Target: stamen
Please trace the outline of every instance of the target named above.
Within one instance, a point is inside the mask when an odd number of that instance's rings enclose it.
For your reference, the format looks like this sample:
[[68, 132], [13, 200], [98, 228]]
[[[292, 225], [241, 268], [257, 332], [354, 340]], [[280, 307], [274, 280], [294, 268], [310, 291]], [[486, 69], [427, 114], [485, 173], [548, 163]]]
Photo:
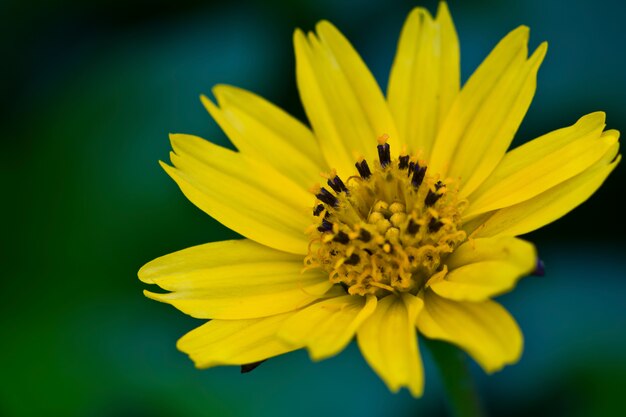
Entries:
[[391, 161], [390, 152], [390, 147], [388, 143], [383, 143], [378, 145], [377, 146], [377, 147], [379, 158], [380, 163], [383, 168], [387, 167]]
[[429, 222], [428, 227], [428, 231], [431, 233], [435, 233], [440, 230], [440, 229], [443, 225], [444, 224], [440, 221], [434, 218], [432, 218]]
[[416, 162], [414, 166], [414, 170], [413, 175], [411, 182], [414, 188], [419, 188], [423, 181], [426, 173], [427, 167], [420, 167], [418, 163]]
[[319, 200], [314, 207], [313, 215], [324, 218], [309, 229], [311, 240], [308, 254], [305, 258], [305, 268], [323, 268], [328, 274], [330, 282], [339, 285], [350, 295], [373, 295], [381, 298], [392, 292], [408, 292], [416, 296], [433, 276], [441, 277], [447, 275], [444, 258], [466, 239], [466, 233], [461, 230], [461, 213], [466, 205], [464, 200], [457, 200], [457, 190], [439, 180], [437, 175], [428, 175], [426, 165], [422, 166], [404, 150], [396, 161], [392, 161], [386, 136], [379, 139], [378, 152], [380, 164], [375, 164], [373, 171], [363, 158], [354, 164], [361, 178], [353, 175], [344, 183], [334, 171], [327, 175], [329, 189], [316, 187], [312, 190]]
[[535, 269], [532, 274], [532, 275], [539, 276], [545, 276], [545, 265], [544, 263], [541, 259], [537, 258], [537, 261]]
[[431, 191], [433, 190], [429, 190], [424, 202], [427, 207], [431, 207], [441, 198], [443, 194], [436, 193]]
[[398, 168], [401, 170], [407, 169], [409, 166], [409, 155], [399, 156], [399, 161]]
[[348, 235], [344, 232], [343, 231], [339, 231], [335, 236], [333, 239], [333, 241], [343, 244], [347, 244], [350, 240]]
[[369, 179], [372, 175], [369, 167], [366, 161], [364, 160], [354, 163], [358, 171], [360, 176], [364, 179]]
[[321, 232], [327, 232], [332, 230], [333, 225], [334, 224], [325, 219], [323, 219], [321, 225], [316, 229]]
[[344, 264], [347, 265], [355, 265], [359, 263], [360, 259], [361, 258], [357, 255], [353, 253], [353, 254], [349, 256], [349, 258], [344, 261]]
[[409, 164], [408, 168], [407, 177], [412, 176], [410, 175], [414, 172], [416, 164], [415, 162], [411, 161]]
[[336, 197], [329, 192], [329, 191], [322, 187], [320, 191], [316, 196], [319, 200], [331, 206], [336, 207], [338, 203], [338, 201]]
[[318, 204], [314, 209], [313, 211], [313, 215], [315, 216], [319, 216], [324, 209], [324, 206], [322, 204]]
[[347, 188], [339, 176], [335, 175], [335, 176], [327, 181], [328, 185], [337, 193], [342, 192], [348, 192]]

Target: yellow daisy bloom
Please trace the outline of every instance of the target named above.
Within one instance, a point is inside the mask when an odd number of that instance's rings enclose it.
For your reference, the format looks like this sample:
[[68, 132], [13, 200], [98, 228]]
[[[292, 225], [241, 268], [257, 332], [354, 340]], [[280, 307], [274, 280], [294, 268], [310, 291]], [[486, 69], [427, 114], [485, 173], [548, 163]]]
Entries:
[[446, 4], [441, 2], [436, 18], [420, 7], [410, 13], [403, 28], [385, 96], [355, 49], [330, 22], [322, 21], [308, 35], [296, 29], [294, 39], [298, 88], [311, 129], [255, 94], [231, 86], [217, 85], [213, 91], [217, 104], [202, 96], [204, 105], [239, 151], [235, 152], [190, 135], [172, 134], [171, 165], [161, 164], [191, 202], [245, 239], [210, 243], [182, 250], [151, 261], [138, 272], [141, 281], [162, 287], [167, 293], [144, 292], [149, 298], [168, 303], [193, 317], [211, 320], [181, 338], [177, 346], [200, 367], [250, 364], [300, 348], [307, 348], [313, 361], [336, 355], [356, 336], [362, 355], [393, 392], [406, 386], [415, 397], [423, 392], [423, 371], [417, 343], [417, 331], [429, 338], [444, 340], [463, 348], [488, 373], [519, 360], [524, 342], [519, 327], [506, 310], [491, 298], [511, 290], [519, 278], [536, 270], [538, 259], [533, 245], [515, 237], [532, 231], [558, 219], [590, 197], [620, 161], [618, 131], [605, 129], [605, 115], [599, 112], [586, 115], [572, 125], [547, 134], [507, 152], [535, 92], [537, 72], [547, 50], [544, 42], [528, 57], [529, 28], [521, 26], [503, 38], [460, 89], [458, 38]]

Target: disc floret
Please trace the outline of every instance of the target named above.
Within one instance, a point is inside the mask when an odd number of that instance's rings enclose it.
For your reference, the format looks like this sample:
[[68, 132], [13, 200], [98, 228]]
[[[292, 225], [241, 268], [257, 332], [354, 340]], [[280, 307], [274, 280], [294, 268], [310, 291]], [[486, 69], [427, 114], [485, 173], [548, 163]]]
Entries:
[[466, 200], [458, 200], [455, 184], [428, 173], [426, 164], [405, 154], [392, 161], [389, 146], [384, 138], [378, 144], [379, 161], [372, 167], [361, 157], [355, 165], [359, 175], [350, 177], [344, 182], [334, 171], [326, 176], [328, 188], [316, 186], [313, 191], [317, 198], [313, 211], [316, 221], [310, 229], [311, 241], [305, 263], [306, 268], [320, 267], [328, 272], [330, 281], [341, 286], [351, 295], [374, 295], [382, 297], [392, 292], [409, 292], [416, 295], [434, 275], [443, 276], [447, 271], [443, 262], [446, 256], [466, 239], [466, 233], [460, 229], [461, 213], [466, 204]]

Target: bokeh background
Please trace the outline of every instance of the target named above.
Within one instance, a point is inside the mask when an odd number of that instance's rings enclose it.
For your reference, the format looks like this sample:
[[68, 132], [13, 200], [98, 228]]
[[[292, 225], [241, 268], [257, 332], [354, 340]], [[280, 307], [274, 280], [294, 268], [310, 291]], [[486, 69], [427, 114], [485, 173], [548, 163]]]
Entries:
[[[392, 395], [362, 360], [354, 345], [337, 357], [315, 364], [301, 351], [269, 361], [250, 374], [241, 375], [236, 367], [197, 371], [175, 345], [177, 338], [200, 323], [167, 306], [145, 299], [135, 273], [142, 264], [156, 257], [188, 246], [236, 236], [189, 203], [156, 163], [169, 153], [168, 132], [194, 133], [226, 145], [226, 139], [202, 107], [197, 97], [218, 83], [229, 83], [258, 92], [303, 119], [295, 84], [291, 37], [294, 27], [309, 29], [322, 17], [333, 21], [355, 44], [381, 84], [385, 87], [399, 32], [407, 12], [418, 4], [436, 10], [436, 1], [336, 1], [332, 0], [219, 2], [193, 0], [57, 1], [35, 2], [5, 0], [0, 4], [1, 90], [3, 225], [0, 367], [0, 416], [378, 416], [447, 415], [438, 374], [424, 348], [427, 387], [423, 398], [416, 402], [405, 392]], [[512, 416], [625, 416], [623, 389], [626, 385], [626, 225], [623, 199], [626, 177], [623, 163], [593, 198], [562, 220], [528, 237], [537, 243], [547, 266], [547, 276], [526, 278], [514, 292], [500, 299], [520, 322], [527, 343], [522, 361], [490, 377], [473, 364], [472, 369], [490, 414]], [[464, 80], [501, 37], [521, 23], [531, 26], [531, 47], [546, 39], [551, 47], [539, 75], [537, 95], [516, 138], [516, 144], [572, 122], [595, 109], [608, 112], [608, 126], [626, 132], [626, 33], [623, 28], [626, 3], [619, 1], [450, 1], [450, 6], [462, 44], [462, 72]]]

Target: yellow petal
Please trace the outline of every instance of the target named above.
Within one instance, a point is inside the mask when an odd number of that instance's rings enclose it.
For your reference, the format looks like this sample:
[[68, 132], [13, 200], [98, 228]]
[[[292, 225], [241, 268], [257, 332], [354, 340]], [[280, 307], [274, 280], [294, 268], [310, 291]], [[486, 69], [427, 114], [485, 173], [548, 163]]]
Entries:
[[232, 240], [199, 245], [158, 258], [145, 265], [139, 272], [139, 276], [142, 281], [155, 284], [171, 292], [162, 294], [145, 291], [147, 296], [158, 301], [169, 303], [185, 313], [197, 318], [240, 319], [264, 317], [294, 310], [313, 302], [325, 293], [331, 286], [326, 274], [320, 270], [301, 273], [303, 267], [302, 256], [281, 252], [248, 240]]
[[523, 339], [519, 327], [507, 311], [499, 304], [490, 300], [479, 302], [461, 302], [448, 300], [439, 296], [428, 289], [424, 294], [424, 308], [417, 319], [419, 331], [429, 338], [444, 340], [459, 346], [470, 354], [486, 372], [491, 373], [500, 370], [503, 366], [517, 362], [521, 355], [523, 347]]
[[463, 214], [466, 219], [474, 215], [513, 205], [529, 199], [582, 172], [602, 157], [617, 141], [617, 136], [610, 131], [603, 134], [605, 115], [601, 111], [585, 116], [572, 126], [554, 131], [521, 146], [506, 154], [498, 166], [490, 176], [469, 198], [471, 205]]
[[[614, 159], [619, 149], [619, 143], [615, 143], [600, 160], [587, 170], [568, 180], [550, 189], [527, 201], [505, 208], [496, 211], [472, 232], [472, 237], [488, 237], [502, 235], [514, 236], [528, 233], [556, 220], [566, 214], [585, 201], [598, 189], [621, 160], [621, 155]], [[614, 131], [608, 131], [614, 135]]]
[[219, 107], [214, 104], [205, 96], [201, 96], [202, 101], [209, 112], [241, 153], [267, 163], [286, 176], [290, 178], [306, 189], [319, 181], [319, 172], [328, 170], [316, 139], [310, 129], [274, 105], [253, 93], [234, 87], [223, 85], [214, 86], [213, 92], [218, 102]]
[[528, 28], [520, 27], [509, 34], [500, 42], [470, 78], [455, 101], [439, 133], [434, 146], [429, 169], [442, 175], [461, 179], [461, 193], [464, 197], [476, 189], [493, 170], [505, 153], [531, 102], [536, 86], [536, 74], [548, 48], [546, 43], [541, 44], [529, 59], [526, 59], [527, 53]]
[[290, 317], [292, 313], [283, 314], [264, 318], [243, 320], [213, 320], [189, 332], [178, 341], [177, 348], [190, 356], [197, 368], [206, 368], [219, 365], [239, 365], [252, 363], [295, 350], [302, 347], [288, 344], [277, 337], [276, 333], [282, 324]]
[[[357, 332], [358, 345], [364, 357], [372, 368], [388, 386], [391, 391], [396, 392], [402, 387], [407, 387], [414, 397], [422, 396], [423, 388], [423, 369], [417, 346], [417, 339], [414, 321], [417, 314], [416, 307], [422, 304], [406, 301], [395, 295], [390, 295], [379, 301], [375, 311], [361, 326]], [[403, 297], [413, 297], [407, 294]]]
[[505, 236], [501, 237], [469, 240], [456, 249], [446, 260], [446, 265], [449, 271], [444, 278], [427, 283], [431, 289], [440, 296], [453, 300], [466, 301], [481, 301], [509, 291], [513, 288], [518, 279], [532, 272], [536, 265], [537, 257], [534, 245], [520, 239]]
[[190, 135], [171, 135], [172, 145], [176, 153], [170, 155], [175, 168], [162, 163], [163, 168], [173, 178], [190, 201], [226, 226], [248, 238], [270, 247], [291, 253], [306, 254], [308, 241], [304, 231], [311, 221], [308, 207], [313, 205], [314, 197], [302, 188], [269, 166], [258, 162], [237, 153]]
[[305, 308], [296, 313], [285, 322], [278, 335], [290, 343], [308, 347], [312, 360], [321, 360], [339, 353], [352, 339], [357, 329], [365, 319], [369, 317], [376, 308], [376, 297], [371, 296], [367, 297], [353, 296], [346, 295], [319, 302]]
[[436, 20], [433, 20], [429, 12], [422, 8], [415, 8], [409, 15], [402, 30], [392, 68], [387, 91], [388, 102], [401, 137], [407, 145], [410, 153], [421, 152], [421, 157], [429, 159], [431, 148], [437, 132], [459, 90], [460, 78], [459, 48], [457, 35], [445, 1], [441, 2]]
[[296, 72], [299, 91], [306, 113], [319, 140], [324, 155], [330, 166], [337, 169], [341, 175], [351, 175], [355, 172], [354, 157], [355, 152], [371, 160], [376, 156], [377, 138], [385, 134], [390, 137], [389, 142], [393, 149], [398, 142], [395, 126], [384, 98], [375, 80], [356, 51], [337, 29], [328, 22], [322, 21], [316, 26], [319, 38], [311, 32], [308, 38], [298, 29], [294, 34], [294, 43], [296, 58]]

